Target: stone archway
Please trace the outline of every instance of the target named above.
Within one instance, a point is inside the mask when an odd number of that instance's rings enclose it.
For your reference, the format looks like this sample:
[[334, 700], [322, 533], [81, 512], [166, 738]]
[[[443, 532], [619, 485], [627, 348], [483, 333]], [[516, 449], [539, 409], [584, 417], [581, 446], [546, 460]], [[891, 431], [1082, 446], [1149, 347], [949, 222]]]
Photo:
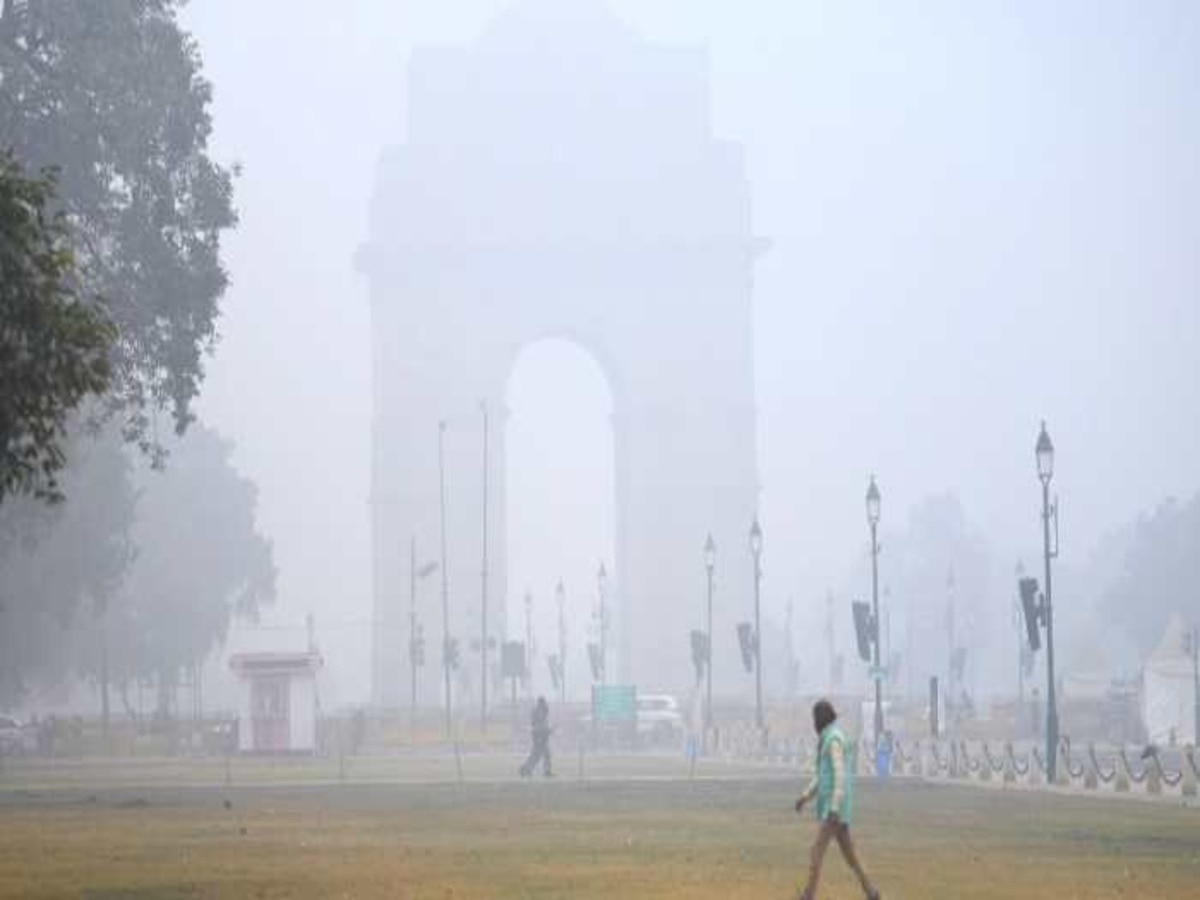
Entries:
[[[616, 556], [610, 594], [615, 613], [616, 676], [650, 689], [686, 685], [691, 679], [687, 631], [701, 625], [705, 578], [700, 547], [711, 530], [720, 548], [714, 679], [726, 690], [743, 684], [732, 623], [747, 617], [752, 584], [745, 535], [757, 504], [752, 316], [752, 264], [765, 245], [752, 234], [749, 190], [740, 147], [711, 136], [705, 55], [701, 50], [656, 47], [640, 40], [596, 3], [523, 3], [491, 25], [474, 46], [420, 50], [411, 59], [408, 141], [383, 154], [361, 266], [370, 279], [374, 369], [373, 475], [374, 607], [374, 701], [392, 706], [407, 694], [409, 540], [415, 536], [421, 559], [436, 555], [439, 529], [437, 433], [445, 420], [448, 567], [452, 633], [466, 646], [479, 633], [483, 515], [482, 403], [502, 411], [507, 375], [521, 346], [544, 337], [568, 337], [598, 360], [612, 387], [616, 502]], [[504, 610], [504, 429], [490, 429], [488, 526], [491, 610]], [[437, 587], [428, 586], [421, 600], [430, 655], [424, 677], [436, 684], [442, 638]]]

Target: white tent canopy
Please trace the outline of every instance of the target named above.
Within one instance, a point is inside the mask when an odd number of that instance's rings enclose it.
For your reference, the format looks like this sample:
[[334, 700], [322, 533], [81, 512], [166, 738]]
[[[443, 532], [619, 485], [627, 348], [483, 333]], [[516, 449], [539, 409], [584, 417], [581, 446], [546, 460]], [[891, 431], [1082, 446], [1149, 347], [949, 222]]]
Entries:
[[1191, 743], [1195, 735], [1195, 712], [1193, 662], [1185, 648], [1187, 629], [1181, 617], [1173, 613], [1157, 646], [1143, 665], [1143, 718], [1150, 742], [1168, 745], [1173, 738], [1180, 744]]

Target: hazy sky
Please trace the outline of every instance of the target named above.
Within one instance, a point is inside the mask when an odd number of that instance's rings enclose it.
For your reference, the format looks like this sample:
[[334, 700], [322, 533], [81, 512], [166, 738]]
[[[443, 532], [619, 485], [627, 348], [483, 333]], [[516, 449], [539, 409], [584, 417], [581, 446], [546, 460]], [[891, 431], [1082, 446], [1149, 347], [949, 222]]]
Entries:
[[[823, 596], [866, 551], [862, 499], [869, 471], [879, 474], [886, 525], [902, 523], [910, 507], [929, 493], [953, 489], [1001, 558], [1033, 557], [1040, 533], [1033, 449], [1039, 418], [1047, 418], [1058, 448], [1064, 559], [1081, 561], [1105, 532], [1170, 494], [1189, 495], [1200, 485], [1200, 95], [1200, 5], [1190, 2], [727, 2], [723, 0], [614, 0], [611, 7], [648, 39], [708, 48], [715, 133], [745, 145], [757, 230], [774, 242], [756, 272], [757, 388], [766, 567], [765, 604], [781, 618], [787, 595], [795, 596], [801, 620], [823, 616]], [[245, 166], [237, 187], [242, 226], [226, 243], [233, 284], [224, 302], [223, 337], [199, 408], [204, 418], [236, 442], [236, 465], [259, 484], [261, 525], [274, 539], [281, 575], [277, 622], [300, 624], [312, 609], [326, 647], [335, 697], [365, 696], [368, 681], [370, 358], [366, 280], [354, 271], [353, 254], [367, 236], [367, 207], [380, 151], [405, 139], [406, 63], [415, 44], [470, 41], [506, 3], [478, 0], [286, 0], [196, 0], [185, 11], [215, 88], [215, 153]], [[512, 591], [538, 590], [548, 616], [555, 572], [540, 562], [554, 546], [569, 582], [587, 586], [612, 516], [606, 390], [597, 368], [569, 346], [539, 345], [526, 352], [510, 381]]]

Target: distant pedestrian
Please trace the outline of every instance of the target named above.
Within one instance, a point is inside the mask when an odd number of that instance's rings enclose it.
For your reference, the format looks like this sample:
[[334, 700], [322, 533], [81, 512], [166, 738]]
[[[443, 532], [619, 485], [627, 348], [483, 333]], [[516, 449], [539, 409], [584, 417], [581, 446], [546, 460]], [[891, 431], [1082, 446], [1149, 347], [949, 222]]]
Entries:
[[894, 734], [888, 729], [880, 736], [876, 746], [876, 752], [875, 765], [877, 778], [882, 779], [887, 778], [891, 772], [891, 763], [895, 747]]
[[532, 748], [529, 756], [520, 769], [521, 777], [530, 777], [540, 761], [543, 765], [544, 777], [552, 777], [550, 742], [550, 735], [552, 730], [549, 723], [549, 706], [544, 697], [539, 696], [531, 715], [531, 726]]
[[853, 749], [836, 722], [837, 716], [832, 704], [822, 699], [813, 706], [814, 727], [818, 735], [819, 744], [816, 776], [795, 805], [796, 812], [801, 812], [814, 797], [817, 802], [818, 833], [811, 849], [810, 866], [806, 884], [798, 895], [799, 900], [815, 900], [825, 854], [831, 841], [836, 840], [844, 858], [857, 877], [867, 900], [879, 900], [880, 896], [862, 868], [850, 832], [850, 826], [853, 807]]

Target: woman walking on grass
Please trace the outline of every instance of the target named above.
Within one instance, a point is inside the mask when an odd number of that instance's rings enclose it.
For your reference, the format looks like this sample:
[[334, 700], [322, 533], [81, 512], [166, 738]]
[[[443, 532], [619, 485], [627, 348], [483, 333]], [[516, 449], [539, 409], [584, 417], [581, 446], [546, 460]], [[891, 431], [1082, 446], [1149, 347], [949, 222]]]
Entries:
[[813, 706], [813, 719], [819, 742], [816, 775], [804, 794], [796, 801], [795, 808], [798, 813], [815, 797], [817, 801], [818, 832], [813, 845], [807, 882], [798, 896], [799, 900], [815, 900], [825, 854], [831, 841], [836, 840], [844, 858], [857, 877], [867, 900], [879, 900], [880, 896], [863, 869], [856, 852], [850, 832], [850, 826], [853, 803], [853, 750], [848, 748], [846, 737], [836, 723], [837, 716], [832, 704], [821, 699]]

